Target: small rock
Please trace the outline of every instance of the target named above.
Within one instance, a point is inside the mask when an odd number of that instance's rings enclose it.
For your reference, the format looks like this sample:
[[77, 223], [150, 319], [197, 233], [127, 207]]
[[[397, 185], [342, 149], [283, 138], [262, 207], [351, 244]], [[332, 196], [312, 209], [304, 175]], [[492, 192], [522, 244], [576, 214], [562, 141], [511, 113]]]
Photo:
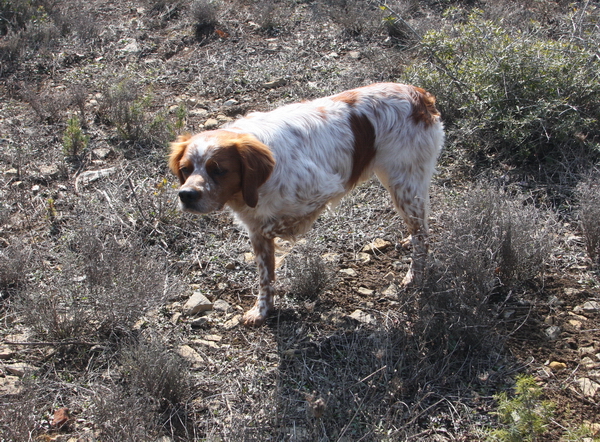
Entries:
[[550, 362], [549, 367], [553, 372], [559, 371], [563, 370], [567, 368], [567, 366], [565, 363], [556, 361], [552, 361], [554, 362]]
[[228, 122], [233, 121], [233, 118], [230, 117], [225, 115], [219, 114], [216, 118], [217, 120], [220, 124]]
[[335, 253], [326, 253], [322, 255], [322, 259], [326, 262], [336, 262], [340, 259], [340, 255]]
[[41, 188], [40, 186], [36, 184], [37, 185], [32, 186], [31, 190], [33, 194], [35, 194], [39, 193], [39, 192]]
[[586, 302], [580, 306], [575, 307], [574, 312], [580, 313], [583, 312], [588, 313], [592, 313], [600, 311], [600, 302], [596, 301], [588, 301]]
[[546, 329], [545, 332], [549, 339], [554, 340], [558, 339], [559, 337], [561, 332], [561, 328], [558, 326], [551, 326]]
[[207, 325], [208, 321], [209, 321], [208, 317], [204, 316], [196, 318], [195, 319], [191, 321], [190, 326], [193, 328], [201, 328]]
[[0, 377], [0, 395], [5, 396], [15, 396], [19, 395], [22, 391], [22, 387], [20, 379], [16, 376], [11, 376], [9, 375], [7, 376]]
[[204, 363], [204, 359], [198, 352], [188, 345], [182, 345], [177, 348], [177, 353], [189, 362], [194, 366], [200, 365]]
[[582, 322], [574, 319], [572, 319], [568, 320], [568, 322], [571, 326], [578, 330], [582, 328]]
[[286, 84], [286, 80], [282, 78], [280, 78], [275, 80], [264, 83], [263, 82], [263, 87], [268, 88], [266, 89], [276, 88], [282, 86], [283, 86]]
[[588, 355], [581, 360], [581, 364], [585, 367], [589, 369], [597, 368], [600, 364], [596, 363], [593, 359], [591, 359]]
[[193, 315], [197, 313], [205, 311], [212, 310], [213, 304], [207, 297], [200, 292], [194, 292], [192, 296], [188, 300], [183, 307], [182, 313], [185, 315]]
[[339, 272], [351, 277], [353, 277], [357, 276], [357, 272], [354, 269], [350, 268], [346, 268], [344, 269], [340, 269]]
[[238, 326], [241, 321], [242, 315], [236, 315], [230, 319], [223, 324], [223, 326], [226, 330], [230, 330]]
[[217, 349], [221, 348], [213, 341], [211, 341], [200, 339], [196, 339], [192, 342], [197, 345], [201, 345], [216, 349]]
[[15, 376], [21, 377], [25, 375], [25, 373], [32, 371], [36, 369], [35, 367], [26, 363], [17, 363], [13, 364], [5, 365], [5, 370]]
[[222, 340], [222, 336], [214, 334], [211, 334], [204, 336], [204, 339], [208, 341], [219, 342]]
[[595, 396], [599, 388], [600, 390], [600, 384], [597, 383], [587, 378], [580, 378], [575, 381], [578, 385], [581, 391], [585, 396], [590, 398]]
[[348, 54], [350, 58], [357, 60], [361, 58], [361, 55], [359, 51], [350, 51]]
[[223, 106], [228, 107], [234, 106], [234, 105], [238, 104], [238, 101], [234, 99], [229, 99], [223, 103]]
[[14, 358], [17, 354], [16, 352], [9, 347], [2, 346], [4, 347], [0, 347], [0, 360], [6, 360]]
[[96, 149], [92, 149], [92, 152], [97, 159], [104, 160], [112, 153], [111, 149], [107, 148], [94, 148]]
[[40, 174], [44, 177], [51, 178], [55, 178], [60, 174], [60, 170], [58, 166], [53, 164], [51, 165], [43, 165], [39, 166], [38, 170]]
[[398, 293], [398, 287], [395, 285], [397, 284], [391, 283], [382, 293], [382, 295], [386, 297], [397, 297]]
[[236, 268], [236, 264], [233, 262], [229, 262], [225, 265], [225, 269], [230, 270], [234, 270]]
[[200, 108], [198, 109], [194, 109], [189, 111], [189, 115], [192, 116], [201, 118], [205, 118], [207, 117], [209, 112], [205, 109]]
[[382, 252], [388, 249], [392, 246], [392, 243], [381, 238], [377, 238], [376, 240], [371, 243], [364, 246], [362, 250], [364, 252], [373, 254], [374, 253], [378, 252]]
[[357, 255], [357, 260], [364, 264], [366, 264], [370, 262], [371, 261], [371, 257], [368, 253], [360, 252]]
[[137, 42], [138, 41], [133, 40], [120, 50], [123, 52], [128, 53], [135, 53], [140, 51], [140, 47]]
[[370, 314], [366, 313], [359, 309], [357, 309], [349, 316], [353, 319], [361, 323], [374, 325], [376, 324], [376, 320], [374, 316]]
[[217, 311], [227, 312], [231, 310], [231, 305], [227, 302], [223, 300], [219, 299], [214, 302], [213, 307], [214, 310]]
[[56, 410], [55, 409], [53, 416], [53, 418], [50, 425], [59, 429], [68, 423], [70, 419], [69, 409], [67, 408], [60, 408]]
[[369, 296], [373, 295], [374, 292], [375, 291], [364, 287], [359, 287], [357, 291], [360, 294], [365, 296]]
[[182, 315], [180, 312], [175, 312], [170, 319], [170, 322], [174, 325], [176, 325], [178, 322]]
[[83, 172], [77, 176], [75, 183], [77, 189], [80, 184], [85, 186], [104, 177], [110, 176], [117, 171], [115, 167], [108, 168], [99, 170], [87, 171]]
[[213, 129], [214, 129], [219, 126], [219, 121], [213, 118], [210, 118], [204, 122], [204, 128], [208, 130]]
[[244, 252], [244, 261], [247, 263], [254, 263], [255, 261], [255, 256], [254, 254], [250, 252], [246, 252], [245, 254]]

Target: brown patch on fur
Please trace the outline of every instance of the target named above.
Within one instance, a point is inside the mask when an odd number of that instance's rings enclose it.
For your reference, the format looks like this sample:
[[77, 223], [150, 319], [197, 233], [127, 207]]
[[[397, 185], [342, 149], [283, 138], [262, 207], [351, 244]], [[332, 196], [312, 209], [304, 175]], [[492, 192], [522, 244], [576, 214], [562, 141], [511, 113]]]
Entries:
[[375, 155], [375, 130], [373, 125], [369, 119], [364, 115], [353, 113], [350, 116], [350, 125], [354, 138], [352, 171], [347, 186], [352, 187], [356, 185], [360, 179], [365, 169], [369, 166]]
[[170, 145], [171, 152], [169, 156], [169, 167], [172, 172], [177, 176], [181, 184], [185, 183], [186, 178], [182, 172], [182, 166], [181, 161], [184, 155], [188, 145], [191, 138], [191, 134], [187, 134], [183, 135], [180, 135], [174, 143], [173, 141]]
[[358, 102], [358, 97], [359, 99], [360, 93], [356, 90], [350, 90], [341, 93], [337, 95], [331, 97], [332, 102], [333, 101], [340, 101], [345, 103], [352, 107], [353, 106]]
[[423, 122], [426, 127], [432, 125], [440, 114], [435, 105], [436, 100], [434, 95], [419, 87], [414, 87], [413, 91], [411, 94], [413, 111], [412, 109], [411, 117], [416, 124]]
[[222, 131], [221, 138], [224, 145], [234, 146], [241, 161], [241, 181], [242, 195], [245, 203], [250, 207], [256, 207], [258, 200], [258, 188], [265, 183], [270, 176], [275, 166], [275, 160], [269, 148], [253, 136], [249, 134], [239, 134], [231, 132]]

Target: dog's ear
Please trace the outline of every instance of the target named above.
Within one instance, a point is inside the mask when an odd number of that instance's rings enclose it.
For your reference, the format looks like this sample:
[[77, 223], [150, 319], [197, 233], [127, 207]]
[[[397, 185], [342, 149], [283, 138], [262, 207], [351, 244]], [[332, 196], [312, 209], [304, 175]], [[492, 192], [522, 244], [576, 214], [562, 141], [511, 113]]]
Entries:
[[236, 141], [236, 146], [241, 159], [241, 175], [242, 195], [245, 203], [250, 207], [255, 208], [258, 202], [258, 188], [268, 180], [275, 166], [275, 160], [269, 148], [251, 135], [245, 134], [239, 137]]
[[175, 142], [170, 143], [170, 148], [171, 152], [169, 156], [169, 167], [172, 172], [177, 176], [181, 184], [185, 184], [185, 179], [180, 169], [180, 163], [183, 156], [188, 146], [191, 135], [188, 134], [184, 135], [180, 135]]

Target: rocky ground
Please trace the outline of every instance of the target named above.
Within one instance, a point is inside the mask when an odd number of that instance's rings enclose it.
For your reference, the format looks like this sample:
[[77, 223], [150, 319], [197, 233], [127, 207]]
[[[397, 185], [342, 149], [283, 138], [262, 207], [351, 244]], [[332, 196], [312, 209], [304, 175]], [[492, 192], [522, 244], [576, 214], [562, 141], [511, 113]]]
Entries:
[[[0, 240], [2, 251], [0, 314], [0, 440], [294, 440], [371, 440], [468, 441], [485, 439], [484, 428], [497, 426], [495, 393], [511, 390], [517, 373], [531, 373], [556, 409], [545, 434], [536, 440], [567, 440], [568, 431], [587, 427], [586, 441], [600, 433], [600, 281], [585, 251], [573, 191], [510, 175], [506, 188], [524, 188], [526, 196], [547, 202], [543, 195], [560, 192], [561, 205], [541, 204], [536, 216], [552, 221], [546, 232], [552, 240], [541, 271], [524, 281], [495, 285], [484, 295], [446, 282], [443, 269], [453, 268], [446, 253], [462, 201], [467, 201], [474, 185], [454, 176], [447, 157], [443, 159], [432, 189], [432, 234], [431, 275], [422, 291], [404, 292], [397, 285], [408, 268], [410, 251], [400, 245], [407, 235], [383, 188], [375, 181], [362, 185], [336, 209], [323, 215], [306, 237], [294, 245], [281, 242], [277, 309], [264, 327], [249, 330], [239, 324], [242, 313], [252, 305], [257, 288], [255, 266], [246, 234], [225, 213], [196, 217], [176, 211], [176, 180], [167, 172], [165, 144], [178, 132], [215, 128], [242, 114], [378, 81], [397, 81], [413, 56], [414, 33], [422, 34], [440, 22], [442, 4], [399, 2], [392, 9], [409, 22], [397, 35], [386, 29], [376, 6], [365, 10], [321, 2], [276, 3], [222, 2], [216, 10], [199, 1], [191, 7], [175, 2], [114, 2], [101, 0], [47, 8], [27, 34], [8, 33], [2, 37], [0, 124]], [[67, 120], [76, 115], [88, 140], [80, 152], [64, 151]], [[515, 8], [512, 18], [550, 11], [550, 6], [539, 9]], [[137, 105], [124, 120], [118, 120], [123, 103]]]

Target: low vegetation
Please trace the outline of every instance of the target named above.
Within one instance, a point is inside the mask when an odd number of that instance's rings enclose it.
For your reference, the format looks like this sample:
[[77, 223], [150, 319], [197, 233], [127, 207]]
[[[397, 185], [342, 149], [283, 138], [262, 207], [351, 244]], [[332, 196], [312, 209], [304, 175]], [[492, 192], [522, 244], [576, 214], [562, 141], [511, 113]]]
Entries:
[[[280, 1], [140, 0], [135, 2], [0, 0], [0, 433], [0, 440], [160, 441], [275, 440], [305, 441], [464, 440], [598, 441], [598, 300], [600, 296], [599, 81], [600, 10], [595, 2], [473, 2]], [[405, 230], [383, 187], [374, 180], [360, 186], [335, 209], [322, 214], [309, 234], [291, 250], [283, 243], [279, 252], [277, 311], [263, 328], [240, 328], [239, 315], [252, 304], [258, 285], [247, 234], [223, 212], [197, 217], [177, 211], [175, 179], [166, 168], [167, 143], [178, 134], [218, 126], [251, 110], [262, 110], [379, 81], [411, 82], [435, 93], [449, 135], [432, 188], [430, 257], [423, 286], [409, 291], [398, 288], [409, 262]], [[202, 292], [215, 304], [212, 312], [186, 316], [183, 306], [193, 292]], [[390, 242], [388, 249], [364, 249], [377, 238]], [[54, 413], [67, 409], [67, 420]]]

